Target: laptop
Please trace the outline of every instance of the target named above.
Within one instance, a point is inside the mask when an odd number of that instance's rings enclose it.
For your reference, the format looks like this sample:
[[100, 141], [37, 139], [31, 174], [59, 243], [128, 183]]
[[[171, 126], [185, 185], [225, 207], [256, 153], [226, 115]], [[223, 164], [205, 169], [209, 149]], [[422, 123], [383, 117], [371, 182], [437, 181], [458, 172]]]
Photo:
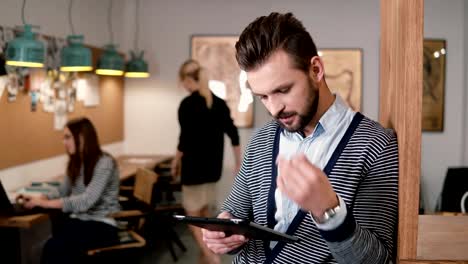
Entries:
[[24, 207], [20, 204], [15, 203], [11, 203], [5, 190], [1, 181], [0, 182], [0, 215], [7, 216], [19, 216], [36, 214], [41, 213], [47, 213], [48, 209], [38, 208], [28, 209]]

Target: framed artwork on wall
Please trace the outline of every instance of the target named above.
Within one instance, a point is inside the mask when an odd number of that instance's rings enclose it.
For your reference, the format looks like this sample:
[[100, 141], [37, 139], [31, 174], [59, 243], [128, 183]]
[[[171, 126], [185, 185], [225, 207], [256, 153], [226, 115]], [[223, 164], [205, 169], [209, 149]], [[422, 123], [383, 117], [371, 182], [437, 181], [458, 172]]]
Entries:
[[446, 44], [445, 40], [437, 39], [425, 39], [423, 49], [423, 91], [422, 114], [422, 131], [442, 132], [444, 127], [444, 106], [445, 76]]
[[332, 92], [337, 94], [355, 111], [361, 111], [362, 79], [362, 50], [357, 48], [354, 49], [319, 49], [318, 52], [324, 63], [325, 71], [325, 76], [328, 86]]
[[207, 69], [209, 76], [209, 84], [210, 88], [215, 95], [225, 100], [231, 112], [231, 116], [236, 126], [240, 128], [247, 128], [253, 126], [253, 97], [250, 90], [247, 87], [247, 80], [246, 73], [240, 70], [235, 57], [235, 44], [238, 40], [238, 36], [193, 35], [191, 38], [191, 58], [198, 61], [201, 65]]

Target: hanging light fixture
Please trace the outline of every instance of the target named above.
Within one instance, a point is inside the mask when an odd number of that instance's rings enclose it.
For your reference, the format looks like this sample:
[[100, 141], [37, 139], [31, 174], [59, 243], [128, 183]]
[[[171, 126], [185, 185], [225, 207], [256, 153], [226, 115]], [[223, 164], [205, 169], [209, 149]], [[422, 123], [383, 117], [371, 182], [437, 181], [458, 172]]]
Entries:
[[105, 45], [105, 49], [99, 60], [98, 65], [98, 69], [96, 70], [96, 74], [102, 75], [121, 76], [123, 75], [124, 63], [123, 59], [122, 58], [118, 53], [115, 48], [115, 45], [111, 44]]
[[84, 39], [84, 35], [75, 35], [74, 27], [72, 21], [72, 10], [73, 0], [70, 0], [69, 5], [69, 11], [68, 15], [70, 28], [71, 28], [72, 34], [67, 37], [68, 45], [61, 50], [61, 65], [60, 70], [64, 72], [69, 72], [92, 71], [92, 57], [91, 50], [83, 45]]
[[[98, 65], [97, 67], [96, 74], [102, 75], [119, 76], [123, 75], [124, 71], [124, 61], [122, 57], [118, 53], [115, 48], [115, 44], [107, 44], [103, 53], [100, 57], [98, 61]], [[109, 0], [108, 19], [108, 24], [111, 43], [113, 43], [113, 36], [111, 19], [112, 5], [112, 0]]]
[[144, 52], [142, 50], [138, 55], [134, 53], [136, 52], [130, 51], [131, 56], [131, 60], [127, 63], [125, 77], [134, 78], [145, 78], [149, 77], [148, 67], [147, 63], [143, 60], [143, 56]]
[[6, 58], [6, 64], [8, 65], [22, 67], [43, 67], [45, 59], [44, 60], [45, 49], [44, 44], [39, 41], [35, 40], [35, 35], [32, 31], [32, 27], [30, 24], [26, 24], [25, 20], [24, 15], [26, 0], [23, 0], [22, 11], [22, 20], [24, 29], [22, 33], [20, 33], [18, 37], [7, 43]]
[[136, 0], [135, 13], [135, 32], [134, 47], [134, 51], [130, 51], [131, 59], [126, 65], [126, 70], [125, 77], [134, 78], [145, 78], [149, 77], [148, 65], [144, 59], [143, 60], [144, 51], [137, 52], [138, 47], [139, 27], [139, 18], [138, 14], [139, 8], [139, 0]]

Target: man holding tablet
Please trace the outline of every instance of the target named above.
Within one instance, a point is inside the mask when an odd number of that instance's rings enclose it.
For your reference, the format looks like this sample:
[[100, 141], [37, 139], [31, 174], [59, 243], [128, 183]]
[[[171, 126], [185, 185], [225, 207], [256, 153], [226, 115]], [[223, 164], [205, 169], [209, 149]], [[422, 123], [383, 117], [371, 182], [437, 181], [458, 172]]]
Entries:
[[398, 148], [395, 134], [359, 113], [350, 109], [340, 97], [331, 93], [325, 80], [324, 66], [313, 40], [300, 21], [291, 14], [272, 13], [267, 16], [259, 17], [244, 29], [236, 45], [236, 57], [241, 69], [246, 71], [249, 85], [252, 91], [262, 102], [274, 119], [255, 133], [246, 149], [243, 163], [228, 197], [224, 203], [217, 218], [233, 218], [246, 219], [279, 232], [300, 238], [295, 242], [248, 239], [242, 235], [227, 235], [223, 232], [202, 229], [204, 242], [215, 254], [238, 253], [233, 263], [391, 263], [394, 258], [398, 203]]

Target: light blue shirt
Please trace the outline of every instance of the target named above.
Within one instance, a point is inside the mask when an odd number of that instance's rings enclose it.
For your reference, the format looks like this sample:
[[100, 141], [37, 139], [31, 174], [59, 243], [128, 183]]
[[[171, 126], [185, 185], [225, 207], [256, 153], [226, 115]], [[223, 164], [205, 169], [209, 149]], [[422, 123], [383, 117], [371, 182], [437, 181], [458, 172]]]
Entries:
[[[337, 94], [335, 101], [319, 120], [312, 134], [304, 138], [300, 133], [283, 130], [280, 136], [279, 151], [279, 155], [287, 159], [298, 153], [304, 153], [310, 162], [319, 168], [323, 170], [331, 157], [333, 153], [352, 121], [355, 114]], [[273, 229], [285, 233], [289, 226], [300, 209], [298, 205], [292, 201], [277, 188], [275, 191], [275, 200], [277, 210], [275, 214], [275, 219], [277, 223]], [[318, 229], [327, 230], [332, 230], [339, 226], [344, 220], [346, 216], [346, 206], [343, 200], [339, 196], [340, 205], [342, 209], [339, 213], [328, 222], [324, 224], [317, 224]], [[274, 247], [277, 242], [271, 242], [270, 247]]]

